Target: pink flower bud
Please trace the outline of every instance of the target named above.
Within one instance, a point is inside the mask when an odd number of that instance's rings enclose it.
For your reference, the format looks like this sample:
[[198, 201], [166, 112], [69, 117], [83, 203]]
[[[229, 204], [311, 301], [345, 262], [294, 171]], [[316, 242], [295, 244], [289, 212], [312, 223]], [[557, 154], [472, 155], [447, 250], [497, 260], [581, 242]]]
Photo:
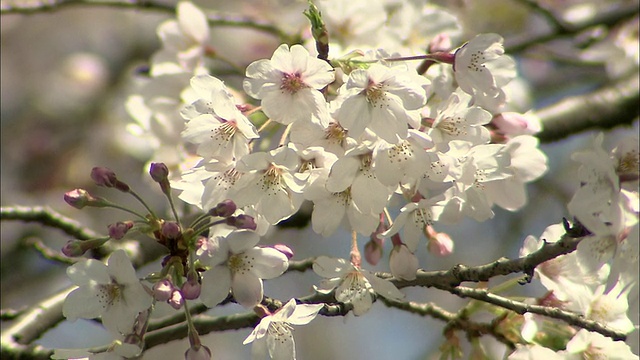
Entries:
[[129, 186], [122, 182], [117, 179], [115, 172], [105, 167], [94, 167], [91, 172], [91, 177], [94, 182], [99, 186], [110, 188], [115, 188], [121, 191], [125, 192], [129, 192]]
[[167, 166], [163, 163], [151, 163], [149, 172], [151, 177], [155, 182], [162, 183], [162, 182], [167, 180], [168, 179], [169, 171]]
[[173, 293], [175, 289], [173, 285], [169, 279], [164, 279], [155, 283], [153, 287], [153, 297], [158, 301], [167, 301], [171, 298]]
[[289, 259], [290, 259], [293, 257], [294, 253], [292, 249], [291, 249], [287, 246], [283, 244], [276, 244], [272, 246], [274, 247], [273, 248], [277, 250], [283, 254]]
[[171, 294], [171, 298], [167, 301], [170, 306], [177, 310], [181, 308], [182, 307], [184, 303], [184, 299], [180, 291], [176, 290], [174, 290]]
[[403, 244], [398, 246], [394, 246], [391, 252], [390, 257], [389, 264], [392, 275], [397, 278], [403, 280], [413, 280], [416, 278], [416, 274], [419, 267], [419, 263], [417, 257], [408, 249], [406, 245]]
[[364, 255], [367, 262], [372, 265], [377, 265], [381, 258], [383, 254], [382, 240], [372, 237], [369, 242], [366, 243], [364, 249]]
[[85, 189], [76, 189], [65, 193], [64, 198], [65, 202], [71, 206], [75, 208], [80, 209], [84, 208], [85, 206], [102, 207], [106, 205], [104, 199], [99, 198], [91, 196]]
[[189, 272], [187, 275], [187, 281], [182, 285], [181, 290], [182, 295], [184, 299], [191, 300], [197, 299], [201, 292], [201, 285], [198, 278], [198, 274], [195, 272]]
[[209, 210], [209, 215], [214, 216], [222, 217], [226, 218], [231, 216], [236, 211], [237, 207], [235, 203], [232, 200], [228, 199], [222, 202], [218, 203], [215, 208]]
[[170, 239], [176, 239], [180, 237], [181, 233], [181, 232], [179, 225], [175, 222], [171, 221], [167, 221], [162, 224], [161, 228], [161, 232], [164, 237]]
[[427, 248], [429, 252], [442, 257], [447, 256], [453, 253], [454, 247], [454, 243], [448, 234], [444, 233], [438, 233], [434, 231], [428, 238]]
[[445, 33], [441, 33], [432, 38], [428, 48], [430, 53], [441, 52], [449, 52], [452, 48], [452, 44], [451, 39], [449, 35]]
[[70, 257], [78, 257], [83, 255], [88, 249], [84, 248], [82, 244], [83, 242], [84, 241], [76, 240], [69, 240], [63, 247], [61, 251], [65, 256]]
[[133, 222], [131, 221], [126, 221], [124, 222], [118, 222], [114, 224], [110, 224], [108, 227], [108, 233], [111, 238], [118, 240], [122, 239], [126, 234], [133, 226]]
[[231, 226], [233, 226], [239, 229], [243, 229], [256, 230], [257, 226], [253, 217], [245, 214], [243, 214], [236, 216], [226, 218], [226, 223]]
[[209, 348], [203, 345], [198, 345], [194, 346], [191, 346], [185, 353], [185, 360], [209, 360], [213, 357], [211, 357], [211, 352]]
[[497, 128], [502, 133], [511, 137], [525, 134], [532, 135], [541, 131], [541, 124], [539, 119], [532, 115], [527, 115], [514, 112], [504, 112], [493, 117], [491, 124]]
[[81, 256], [89, 250], [102, 246], [109, 238], [98, 238], [86, 240], [71, 240], [67, 242], [61, 250], [63, 254], [69, 257], [76, 257]]

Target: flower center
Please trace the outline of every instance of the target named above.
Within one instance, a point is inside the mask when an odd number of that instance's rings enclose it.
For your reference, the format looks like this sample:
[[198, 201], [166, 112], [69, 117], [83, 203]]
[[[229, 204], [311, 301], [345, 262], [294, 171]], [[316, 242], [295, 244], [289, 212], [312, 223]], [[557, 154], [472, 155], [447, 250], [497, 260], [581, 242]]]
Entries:
[[119, 283], [113, 282], [109, 284], [103, 284], [99, 285], [98, 298], [99, 303], [101, 304], [104, 309], [108, 306], [111, 306], [122, 299], [123, 287]]
[[243, 275], [249, 272], [253, 267], [253, 263], [256, 259], [253, 257], [249, 257], [243, 253], [241, 254], [235, 254], [230, 256], [227, 261], [227, 265], [230, 270], [233, 274], [238, 274]]
[[291, 325], [285, 322], [279, 321], [269, 323], [268, 331], [269, 335], [273, 336], [277, 339], [283, 339], [291, 335], [291, 332], [293, 329]]
[[369, 80], [369, 84], [365, 91], [366, 98], [369, 103], [373, 106], [382, 108], [385, 103], [385, 92], [383, 88], [385, 86], [382, 84], [376, 84]]
[[277, 166], [273, 164], [270, 164], [263, 174], [262, 179], [261, 189], [265, 192], [269, 193], [270, 192], [276, 193], [280, 190], [281, 186], [282, 174], [282, 170]]
[[466, 135], [467, 133], [463, 122], [463, 118], [459, 116], [454, 117], [447, 117], [442, 120], [436, 127], [442, 131], [452, 136]]
[[325, 134], [324, 138], [328, 140], [336, 143], [342, 145], [347, 137], [347, 131], [339, 124], [332, 121], [325, 130]]
[[294, 94], [300, 90], [307, 87], [299, 73], [295, 73], [293, 74], [283, 74], [281, 81], [280, 89], [291, 94]]
[[215, 129], [212, 129], [213, 135], [211, 136], [212, 140], [215, 140], [219, 142], [228, 142], [233, 136], [237, 130], [237, 125], [235, 121], [225, 121]]

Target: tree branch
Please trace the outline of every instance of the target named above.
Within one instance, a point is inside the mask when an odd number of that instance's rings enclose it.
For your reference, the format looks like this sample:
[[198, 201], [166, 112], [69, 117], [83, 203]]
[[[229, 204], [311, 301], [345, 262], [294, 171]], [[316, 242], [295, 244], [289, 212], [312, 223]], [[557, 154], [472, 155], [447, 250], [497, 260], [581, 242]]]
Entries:
[[606, 12], [601, 12], [579, 23], [559, 27], [555, 26], [550, 32], [522, 40], [510, 41], [507, 39], [505, 45], [505, 52], [513, 54], [524, 51], [533, 46], [549, 42], [564, 37], [574, 36], [587, 29], [599, 25], [603, 25], [608, 27], [612, 27], [622, 21], [632, 18], [638, 14], [637, 4], [630, 4], [630, 6], [621, 6]]
[[582, 315], [557, 308], [535, 305], [530, 305], [503, 297], [489, 292], [485, 289], [476, 289], [460, 286], [450, 288], [444, 288], [442, 289], [464, 298], [471, 298], [511, 310], [521, 315], [528, 312], [562, 320], [570, 325], [586, 329], [587, 330], [597, 332], [614, 340], [626, 340], [626, 334], [612, 329], [595, 321], [584, 318]]
[[543, 131], [536, 135], [543, 142], [550, 142], [560, 140], [576, 133], [593, 128], [607, 129], [624, 124], [632, 124], [640, 115], [639, 73], [634, 73], [627, 77], [605, 87], [587, 94], [569, 97], [565, 98], [554, 104], [536, 111], [543, 125]]
[[16, 207], [0, 207], [0, 221], [9, 220], [17, 220], [27, 222], [35, 222], [45, 226], [56, 228], [77, 239], [82, 240], [87, 240], [101, 236], [88, 228], [84, 227], [79, 223], [73, 219], [64, 216], [47, 207], [38, 206], [34, 207], [14, 206]]
[[[151, 0], [134, 0], [130, 1], [122, 0], [47, 0], [35, 4], [31, 3], [10, 5], [3, 2], [2, 6], [0, 9], [0, 15], [15, 14], [33, 14], [45, 12], [53, 12], [67, 7], [82, 6], [91, 6], [132, 9], [142, 9], [162, 12], [174, 15], [177, 12], [175, 6]], [[241, 27], [253, 29], [267, 33], [276, 36], [281, 40], [288, 43], [295, 43], [297, 38], [291, 36], [272, 24], [265, 23], [248, 17], [232, 16], [224, 16], [211, 14], [207, 14], [207, 18], [210, 26]]]
[[53, 352], [38, 345], [29, 345], [47, 331], [63, 320], [62, 309], [65, 298], [73, 288], [68, 288], [36, 304], [17, 318], [15, 323], [6, 329], [3, 329], [0, 339], [0, 357], [4, 359], [49, 359]]

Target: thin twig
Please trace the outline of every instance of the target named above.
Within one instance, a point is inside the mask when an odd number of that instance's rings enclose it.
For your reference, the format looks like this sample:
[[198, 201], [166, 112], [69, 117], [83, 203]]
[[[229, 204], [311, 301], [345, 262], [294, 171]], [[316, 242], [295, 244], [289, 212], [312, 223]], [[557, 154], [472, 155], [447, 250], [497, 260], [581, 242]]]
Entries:
[[31, 246], [41, 254], [45, 258], [52, 261], [67, 265], [71, 265], [75, 264], [78, 260], [78, 258], [70, 258], [64, 255], [61, 251], [55, 250], [46, 245], [42, 240], [35, 238], [28, 238], [25, 242], [26, 246]]

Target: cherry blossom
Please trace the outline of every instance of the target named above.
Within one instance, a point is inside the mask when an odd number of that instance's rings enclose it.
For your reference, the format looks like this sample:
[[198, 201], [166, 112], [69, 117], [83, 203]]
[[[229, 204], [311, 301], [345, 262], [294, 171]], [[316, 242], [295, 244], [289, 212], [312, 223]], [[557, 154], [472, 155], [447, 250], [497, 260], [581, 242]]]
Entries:
[[305, 325], [312, 321], [323, 307], [323, 304], [297, 304], [295, 299], [291, 299], [281, 308], [274, 313], [263, 317], [260, 322], [254, 329], [248, 337], [244, 340], [243, 344], [253, 343], [252, 348], [252, 352], [253, 358], [263, 358], [268, 354], [271, 359], [278, 360], [296, 360], [295, 344], [292, 332], [292, 325]]
[[315, 290], [324, 293], [329, 293], [335, 290], [335, 297], [337, 301], [353, 304], [353, 313], [357, 316], [364, 314], [371, 308], [373, 301], [374, 293], [393, 300], [402, 300], [404, 296], [392, 283], [387, 280], [376, 277], [373, 273], [356, 267], [345, 259], [331, 258], [324, 256], [320, 256], [314, 261], [313, 270], [319, 275], [325, 278]]
[[185, 119], [189, 120], [182, 134], [183, 138], [189, 142], [198, 145], [197, 154], [205, 158], [215, 158], [237, 159], [241, 158], [249, 153], [248, 140], [260, 138], [253, 124], [237, 109], [235, 98], [229, 92], [223, 82], [209, 75], [201, 75], [191, 78], [191, 86], [200, 98], [182, 110], [181, 113]]
[[426, 95], [425, 88], [428, 83], [427, 79], [405, 68], [401, 70], [397, 67], [391, 68], [376, 63], [365, 69], [358, 69], [351, 72], [348, 80], [339, 90], [339, 96], [335, 101], [340, 104], [334, 115], [341, 125], [348, 130], [351, 137], [357, 138], [368, 128], [381, 138], [390, 143], [395, 144], [407, 137], [408, 124], [413, 128], [419, 128], [419, 112], [413, 111], [421, 108], [426, 102]]
[[245, 173], [230, 191], [229, 196], [239, 206], [253, 205], [256, 211], [265, 217], [270, 224], [275, 224], [293, 214], [300, 206], [303, 200], [302, 193], [305, 185], [293, 175], [297, 169], [300, 162], [295, 150], [291, 147], [280, 147], [269, 152], [255, 152], [244, 157], [237, 163], [237, 169]]
[[333, 68], [326, 62], [311, 56], [305, 48], [299, 45], [293, 45], [290, 49], [285, 43], [277, 48], [270, 60], [263, 59], [252, 63], [246, 69], [246, 78], [243, 84], [245, 92], [256, 99], [261, 99], [262, 111], [274, 121], [284, 124], [290, 124], [298, 120], [307, 120], [313, 116], [318, 120], [326, 117], [326, 102], [323, 95], [319, 90], [325, 87], [334, 80]]
[[259, 242], [260, 238], [257, 234], [251, 231], [236, 231], [225, 237], [214, 237], [207, 240], [206, 250], [200, 252], [200, 260], [212, 267], [203, 273], [202, 285], [200, 298], [204, 304], [210, 307], [214, 307], [228, 296], [230, 288], [236, 302], [249, 309], [258, 304], [263, 299], [263, 286], [262, 279], [270, 279], [280, 276], [286, 269], [288, 265], [288, 260], [286, 256], [274, 248], [262, 248], [254, 246]]
[[129, 333], [138, 314], [151, 306], [153, 300], [151, 295], [145, 289], [138, 279], [129, 258], [123, 250], [117, 250], [109, 258], [107, 264], [92, 259], [81, 261], [68, 268], [67, 273], [74, 284], [79, 286], [67, 296], [63, 306], [63, 314], [69, 321], [74, 321], [78, 318], [94, 318], [101, 317], [103, 325], [114, 334], [125, 334]]

